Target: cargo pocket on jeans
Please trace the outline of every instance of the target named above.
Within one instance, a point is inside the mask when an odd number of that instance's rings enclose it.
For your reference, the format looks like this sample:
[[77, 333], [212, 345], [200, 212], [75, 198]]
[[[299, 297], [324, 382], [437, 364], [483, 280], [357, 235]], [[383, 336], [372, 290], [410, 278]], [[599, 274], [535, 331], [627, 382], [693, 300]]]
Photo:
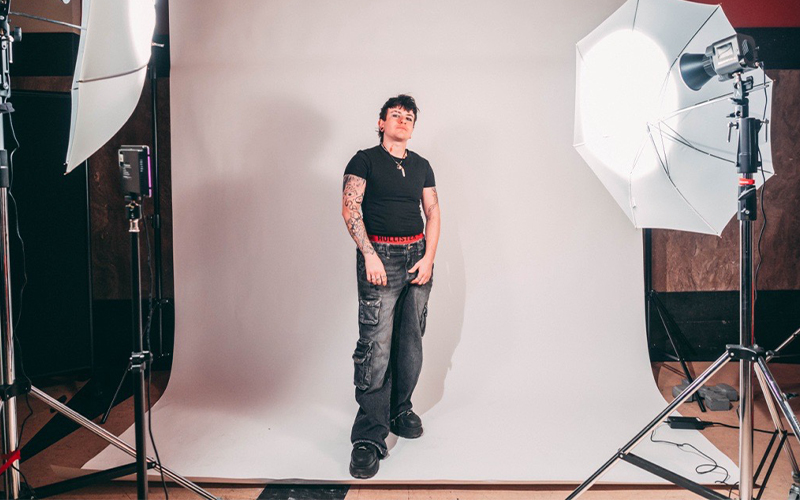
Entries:
[[359, 322], [366, 325], [377, 325], [379, 321], [379, 317], [381, 302], [381, 298], [375, 299], [359, 299]]
[[421, 336], [424, 336], [426, 328], [426, 323], [428, 312], [428, 308], [427, 304], [426, 304], [423, 309], [420, 319], [420, 322]]
[[365, 390], [369, 388], [371, 380], [371, 362], [373, 341], [359, 338], [357, 342], [357, 346], [353, 356], [355, 368], [354, 377], [354, 383], [357, 388], [361, 390]]

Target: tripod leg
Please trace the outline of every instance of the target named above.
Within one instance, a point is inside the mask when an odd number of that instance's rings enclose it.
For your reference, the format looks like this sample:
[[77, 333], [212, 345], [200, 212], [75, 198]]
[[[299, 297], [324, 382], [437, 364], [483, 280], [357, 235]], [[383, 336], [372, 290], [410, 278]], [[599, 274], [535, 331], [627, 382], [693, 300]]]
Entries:
[[105, 424], [107, 421], [123, 385], [127, 375], [128, 371], [131, 370], [131, 362], [130, 359], [127, 365], [113, 396], [112, 397], [107, 410], [104, 414], [100, 421], [101, 424]]
[[[685, 339], [680, 329], [674, 321], [654, 290], [651, 290], [648, 296], [655, 307], [669, 341], [686, 377], [690, 384], [694, 380], [688, 368], [683, 353], [678, 344], [673, 337], [671, 330], [674, 328], [681, 339]], [[703, 413], [707, 411], [701, 397], [697, 397], [697, 402], [698, 406]]]
[[800, 423], [790, 406], [789, 402], [783, 393], [769, 370], [764, 358], [759, 357], [756, 362], [757, 369], [757, 373], [760, 372], [760, 376], [764, 378], [765, 383], [769, 389], [770, 392], [779, 406], [794, 434], [796, 439], [800, 442]]
[[798, 329], [785, 340], [780, 346], [773, 350], [767, 358], [767, 362], [771, 359], [792, 342], [800, 335], [800, 329]]
[[577, 498], [586, 490], [599, 480], [607, 471], [612, 466], [645, 438], [649, 432], [662, 422], [675, 411], [678, 406], [687, 400], [725, 365], [731, 360], [732, 354], [727, 352], [719, 358], [704, 372], [699, 376], [660, 413], [643, 429], [631, 440], [625, 445], [590, 477], [568, 496], [566, 500], [573, 500]]
[[[45, 393], [36, 387], [31, 387], [31, 395], [37, 398], [49, 407], [75, 422], [130, 456], [136, 458], [136, 449], [98, 425]], [[147, 461], [153, 464], [154, 469], [161, 472], [175, 482], [185, 488], [192, 491], [208, 500], [218, 500], [218, 498], [204, 490], [197, 485], [167, 468], [161, 465], [153, 458], [148, 456]]]
[[[774, 396], [769, 389], [763, 374], [760, 369], [756, 369], [755, 371], [759, 384], [764, 395], [767, 406], [775, 428], [780, 433], [786, 432], [776, 408]], [[788, 440], [785, 444], [784, 449], [790, 462], [792, 469], [794, 475], [800, 475], [800, 470], [793, 451], [791, 447], [791, 443]]]

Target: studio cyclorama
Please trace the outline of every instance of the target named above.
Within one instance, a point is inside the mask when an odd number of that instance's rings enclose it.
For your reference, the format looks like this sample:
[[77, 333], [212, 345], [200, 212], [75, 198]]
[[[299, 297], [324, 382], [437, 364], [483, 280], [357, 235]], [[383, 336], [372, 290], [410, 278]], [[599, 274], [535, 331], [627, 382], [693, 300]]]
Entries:
[[800, 499], [800, 73], [800, 3], [781, 0], [555, 0], [327, 1], [319, 0], [0, 0], [0, 273], [4, 285], [0, 311], [0, 472], [5, 499], [459, 500]]

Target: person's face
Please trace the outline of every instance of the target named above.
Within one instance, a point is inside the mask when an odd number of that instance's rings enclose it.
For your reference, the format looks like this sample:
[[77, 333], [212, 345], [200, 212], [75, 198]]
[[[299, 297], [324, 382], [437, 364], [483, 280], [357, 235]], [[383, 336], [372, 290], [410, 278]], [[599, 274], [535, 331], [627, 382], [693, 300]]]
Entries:
[[379, 120], [378, 125], [384, 132], [384, 138], [396, 141], [408, 141], [411, 137], [413, 131], [415, 120], [415, 114], [399, 106], [387, 110], [386, 120]]

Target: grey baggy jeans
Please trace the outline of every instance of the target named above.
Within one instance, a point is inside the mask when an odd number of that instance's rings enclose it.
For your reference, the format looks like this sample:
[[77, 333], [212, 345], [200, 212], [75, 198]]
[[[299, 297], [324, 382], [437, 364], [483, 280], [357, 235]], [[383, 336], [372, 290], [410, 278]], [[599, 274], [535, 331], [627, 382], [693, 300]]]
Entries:
[[408, 272], [425, 254], [425, 239], [413, 243], [401, 245], [372, 243], [383, 263], [387, 276], [387, 286], [372, 285], [367, 281], [364, 256], [357, 250], [357, 273], [359, 308], [359, 337], [353, 357], [355, 368], [354, 374], [355, 396], [359, 407], [351, 433], [351, 443], [368, 442], [376, 445], [382, 457], [387, 455], [385, 439], [388, 435], [390, 420], [412, 409], [411, 397], [420, 375], [422, 363], [422, 338], [425, 332], [428, 300], [432, 286], [432, 278], [424, 285], [410, 284], [417, 274]]

